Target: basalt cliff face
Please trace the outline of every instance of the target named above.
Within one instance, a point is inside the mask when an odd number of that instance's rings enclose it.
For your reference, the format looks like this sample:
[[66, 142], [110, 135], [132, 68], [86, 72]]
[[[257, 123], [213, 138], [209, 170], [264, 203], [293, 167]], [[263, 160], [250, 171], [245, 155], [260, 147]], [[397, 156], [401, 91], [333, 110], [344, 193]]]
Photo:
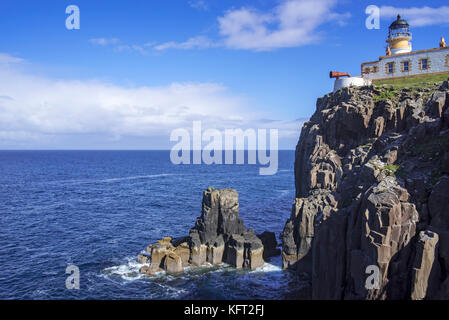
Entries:
[[309, 121], [304, 125], [296, 148], [295, 168], [296, 199], [293, 204], [291, 216], [286, 223], [281, 237], [283, 245], [283, 267], [310, 277], [312, 299], [449, 299], [449, 91], [448, 81], [423, 88], [394, 89], [390, 87], [345, 88], [318, 99], [316, 111]]

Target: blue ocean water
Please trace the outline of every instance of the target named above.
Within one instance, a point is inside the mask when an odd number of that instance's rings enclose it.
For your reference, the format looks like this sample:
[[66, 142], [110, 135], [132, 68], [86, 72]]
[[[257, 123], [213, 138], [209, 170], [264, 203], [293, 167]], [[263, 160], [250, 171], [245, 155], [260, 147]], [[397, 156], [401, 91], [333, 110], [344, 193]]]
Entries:
[[[279, 256], [255, 271], [238, 270], [226, 265], [191, 269], [180, 275], [168, 276], [163, 274], [153, 277], [141, 276], [136, 256], [149, 244], [165, 236], [185, 236], [201, 212], [202, 191], [210, 186], [235, 188], [240, 194], [240, 216], [246, 225], [259, 233], [268, 229], [279, 235], [288, 216], [294, 196], [293, 151], [279, 151], [279, 171], [273, 176], [259, 176], [259, 165], [173, 165], [169, 158], [169, 151], [0, 151], [0, 299], [280, 299], [295, 298], [294, 285], [300, 282], [294, 275], [281, 270]], [[80, 290], [68, 290], [65, 285], [67, 265], [78, 265], [80, 272]]]

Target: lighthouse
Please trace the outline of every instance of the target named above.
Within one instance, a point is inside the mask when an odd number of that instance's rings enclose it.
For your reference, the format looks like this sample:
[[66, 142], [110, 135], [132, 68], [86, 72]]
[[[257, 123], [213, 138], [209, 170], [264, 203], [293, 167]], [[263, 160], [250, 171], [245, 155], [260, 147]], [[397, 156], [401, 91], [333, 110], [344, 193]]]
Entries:
[[361, 77], [351, 77], [348, 73], [334, 72], [329, 73], [331, 78], [335, 78], [334, 92], [343, 87], [369, 85], [376, 81], [381, 80], [399, 79], [413, 77], [445, 74], [449, 75], [449, 47], [446, 43], [444, 36], [441, 37], [437, 47], [415, 51], [412, 50], [410, 27], [407, 21], [397, 14], [397, 19], [393, 21], [389, 27], [388, 33], [386, 53], [378, 58], [376, 61], [365, 62], [361, 64]]
[[400, 15], [398, 15], [396, 20], [390, 25], [389, 30], [388, 38], [386, 41], [388, 44], [387, 52], [391, 51], [391, 54], [395, 54], [408, 53], [412, 51], [412, 46], [410, 42], [412, 38], [411, 34], [409, 30], [409, 25], [406, 20], [402, 19]]

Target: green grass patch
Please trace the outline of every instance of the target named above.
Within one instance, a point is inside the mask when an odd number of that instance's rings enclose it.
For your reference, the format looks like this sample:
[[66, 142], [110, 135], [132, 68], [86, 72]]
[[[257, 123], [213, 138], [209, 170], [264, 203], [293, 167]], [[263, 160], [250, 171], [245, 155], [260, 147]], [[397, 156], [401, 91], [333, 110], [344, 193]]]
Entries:
[[395, 88], [400, 88], [398, 89], [407, 88], [418, 88], [430, 86], [437, 82], [442, 82], [449, 79], [449, 72], [444, 74], [432, 75], [421, 76], [423, 75], [417, 76], [411, 76], [406, 78], [396, 79], [392, 79], [373, 81], [373, 85], [376, 86], [389, 85]]
[[399, 165], [391, 164], [387, 165], [382, 169], [386, 171], [387, 175], [392, 176], [396, 176], [396, 173], [400, 167]]
[[382, 91], [378, 94], [374, 96], [374, 99], [376, 102], [384, 100], [390, 100], [396, 97], [397, 96], [397, 92], [394, 90], [389, 88], [384, 91]]

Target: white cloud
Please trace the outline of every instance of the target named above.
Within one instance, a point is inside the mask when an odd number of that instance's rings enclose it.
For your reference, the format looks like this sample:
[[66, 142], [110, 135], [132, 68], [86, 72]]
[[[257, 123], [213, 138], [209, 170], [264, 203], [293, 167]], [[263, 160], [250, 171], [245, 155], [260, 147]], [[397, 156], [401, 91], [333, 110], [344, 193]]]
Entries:
[[210, 8], [209, 7], [205, 0], [190, 0], [188, 3], [191, 7], [198, 10], [206, 11]]
[[142, 46], [147, 47], [152, 47], [152, 46], [156, 45], [157, 42], [154, 41], [150, 41], [146, 43]]
[[[203, 127], [222, 130], [229, 127], [252, 128], [267, 127], [280, 129], [280, 137], [300, 134], [296, 122], [288, 123], [280, 121], [260, 121], [267, 116], [251, 106], [248, 99], [232, 94], [223, 85], [212, 83], [174, 83], [163, 86], [154, 86], [126, 87], [95, 80], [86, 81], [53, 79], [29, 73], [11, 66], [0, 69], [0, 146], [19, 146], [26, 142], [34, 146], [44, 142], [53, 145], [65, 146], [64, 141], [81, 140], [81, 147], [90, 148], [90, 137], [103, 141], [118, 140], [133, 137], [145, 138], [151, 148], [151, 139], [158, 139], [158, 144], [170, 147], [169, 137], [171, 130], [179, 127], [191, 128], [193, 120], [203, 120]], [[161, 137], [166, 137], [166, 141], [161, 142]], [[17, 61], [10, 56], [9, 61]]]
[[148, 42], [142, 45], [128, 44], [120, 44], [120, 40], [117, 38], [94, 38], [87, 40], [91, 43], [95, 45], [106, 47], [107, 46], [111, 46], [113, 47], [115, 51], [120, 52], [128, 51], [129, 52], [137, 52], [143, 55], [147, 54], [148, 52], [145, 48], [151, 47], [155, 45], [155, 42]]
[[[115, 46], [115, 50], [119, 52], [126, 51], [134, 51], [139, 53], [143, 55], [145, 55], [148, 53], [146, 49], [142, 46], [138, 45], [120, 45], [116, 47]], [[147, 46], [149, 45], [145, 45], [143, 46]]]
[[222, 17], [218, 18], [220, 33], [224, 38], [225, 45], [230, 48], [237, 49], [246, 49], [259, 51], [276, 49], [286, 47], [295, 47], [313, 43], [320, 38], [318, 27], [330, 21], [334, 21], [343, 26], [346, 19], [350, 17], [349, 13], [340, 14], [331, 11], [336, 4], [336, 0], [289, 0], [281, 3], [270, 12], [266, 13], [250, 8], [243, 8], [236, 10], [230, 10]]
[[244, 49], [258, 51], [270, 50], [287, 47], [295, 47], [310, 44], [319, 40], [321, 35], [318, 28], [325, 23], [334, 22], [341, 26], [345, 25], [351, 13], [339, 13], [332, 11], [338, 0], [285, 0], [268, 12], [261, 12], [255, 9], [248, 7], [227, 11], [223, 16], [218, 18], [219, 33], [223, 39], [214, 41], [204, 36], [193, 37], [183, 42], [170, 41], [154, 46], [153, 49], [160, 51], [168, 49], [201, 49], [217, 47], [226, 47], [232, 49]]
[[4, 53], [0, 53], [0, 64], [6, 64], [19, 63], [24, 61], [23, 59], [11, 56], [11, 55]]
[[179, 43], [173, 41], [160, 44], [153, 47], [154, 49], [159, 51], [169, 49], [185, 49], [183, 50], [192, 49], [201, 49], [210, 48], [218, 46], [219, 45], [215, 43], [206, 37], [202, 36], [198, 36], [188, 39], [187, 41]]
[[[115, 51], [135, 51], [146, 55], [150, 48], [157, 51], [172, 49], [186, 50], [195, 49], [203, 49], [221, 47], [259, 51], [265, 51], [288, 47], [296, 47], [314, 43], [321, 39], [322, 35], [318, 27], [326, 23], [333, 22], [343, 27], [351, 16], [349, 12], [343, 13], [333, 12], [338, 0], [285, 0], [268, 12], [261, 12], [255, 9], [248, 7], [227, 11], [223, 16], [217, 18], [221, 40], [212, 40], [205, 36], [194, 36], [183, 42], [169, 41], [158, 44], [151, 42], [141, 45], [128, 45], [124, 44], [115, 46]], [[99, 38], [88, 40], [93, 43], [104, 46], [119, 43], [118, 39]], [[202, 0], [188, 2], [193, 7], [207, 9], [207, 4]]]
[[104, 46], [116, 44], [120, 41], [119, 40], [118, 38], [92, 38], [94, 39], [89, 39], [89, 42], [96, 45]]
[[380, 8], [381, 12], [381, 18], [386, 19], [396, 18], [399, 13], [403, 18], [407, 20], [412, 27], [421, 27], [425, 26], [445, 24], [449, 23], [449, 6], [442, 6], [437, 8], [433, 8], [425, 6], [423, 7], [399, 8], [391, 6], [383, 6]]

